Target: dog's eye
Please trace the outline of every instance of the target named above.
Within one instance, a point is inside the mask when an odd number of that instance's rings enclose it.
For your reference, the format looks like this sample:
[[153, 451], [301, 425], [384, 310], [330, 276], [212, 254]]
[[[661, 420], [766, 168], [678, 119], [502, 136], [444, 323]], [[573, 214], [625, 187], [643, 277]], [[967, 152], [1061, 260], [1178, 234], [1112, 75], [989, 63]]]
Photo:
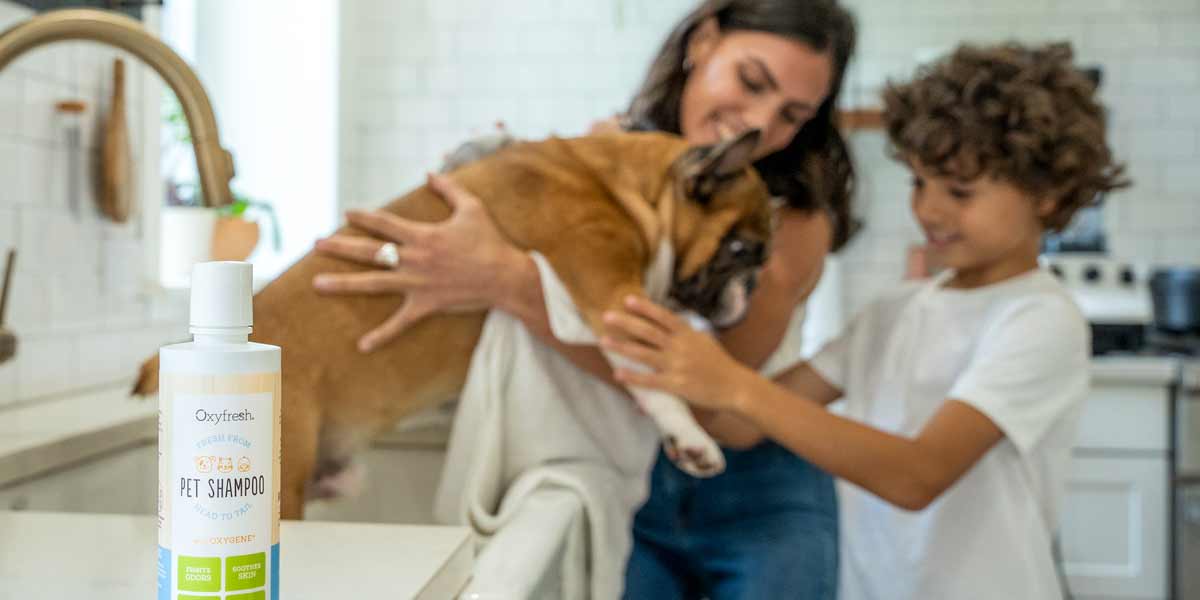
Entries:
[[740, 240], [735, 239], [730, 243], [729, 248], [732, 253], [736, 255], [742, 253], [745, 248], [745, 244]]

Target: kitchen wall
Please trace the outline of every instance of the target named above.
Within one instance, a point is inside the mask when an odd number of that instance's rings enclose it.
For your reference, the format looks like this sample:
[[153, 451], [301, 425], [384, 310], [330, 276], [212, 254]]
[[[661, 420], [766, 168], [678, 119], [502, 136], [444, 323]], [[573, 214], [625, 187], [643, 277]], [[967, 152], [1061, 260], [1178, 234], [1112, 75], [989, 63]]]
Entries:
[[[186, 334], [186, 304], [177, 297], [151, 297], [142, 292], [144, 241], [137, 218], [121, 226], [104, 220], [96, 213], [91, 171], [95, 169], [100, 115], [106, 115], [110, 101], [112, 60], [119, 53], [94, 44], [63, 42], [29, 53], [0, 72], [0, 254], [13, 246], [19, 250], [6, 325], [19, 335], [18, 358], [0, 366], [0, 406], [21, 402], [32, 402], [70, 391], [129, 379], [135, 364], [167, 340], [177, 340]], [[139, 118], [144, 110], [136, 93], [144, 70], [126, 55], [128, 118], [134, 162], [140, 165], [143, 136]], [[55, 112], [55, 102], [72, 99], [84, 100], [89, 106], [82, 120], [81, 149], [72, 152], [67, 143], [66, 120]], [[32, 15], [31, 11], [6, 0], [0, 0], [0, 30]]]
[[526, 0], [503, 2], [488, 0], [360, 0], [342, 3], [342, 61], [340, 197], [342, 208], [375, 206], [422, 182], [424, 173], [437, 167], [441, 156], [470, 135], [489, 131], [495, 122], [502, 119], [518, 136], [579, 135], [595, 120], [624, 109], [651, 58], [673, 24], [694, 5], [693, 0]]
[[[1112, 255], [1144, 263], [1175, 262], [1200, 263], [1200, 2], [1193, 0], [930, 0], [846, 0], [860, 20], [860, 50], [847, 90], [848, 102], [875, 104], [879, 87], [887, 77], [910, 77], [918, 56], [951, 48], [961, 39], [991, 43], [1011, 39], [1032, 43], [1066, 39], [1074, 45], [1079, 63], [1100, 65], [1104, 70], [1101, 96], [1110, 109], [1110, 143], [1120, 159], [1126, 162], [1135, 187], [1109, 196], [1105, 212]], [[878, 132], [856, 133], [852, 141], [862, 185], [858, 206], [869, 228], [843, 253], [842, 268], [846, 305], [853, 311], [900, 276], [906, 247], [921, 237], [908, 212], [908, 172], [886, 158], [884, 136]]]
[[[485, 131], [501, 118], [521, 136], [580, 133], [590, 121], [624, 107], [649, 60], [676, 20], [695, 4], [692, 0], [637, 2], [630, 0], [527, 0], [499, 3], [482, 0], [364, 0], [342, 3], [340, 206], [373, 207], [420, 182], [423, 172], [435, 166], [440, 155], [471, 134]], [[920, 56], [947, 50], [960, 40], [1040, 42], [1065, 39], [1075, 44], [1080, 62], [1104, 67], [1103, 97], [1111, 107], [1113, 147], [1128, 165], [1136, 187], [1111, 197], [1107, 213], [1113, 254], [1142, 262], [1200, 261], [1200, 117], [1200, 1], [1183, 0], [846, 0], [860, 21], [860, 50], [845, 92], [845, 105], [874, 105], [883, 80], [910, 76]], [[861, 178], [860, 210], [869, 227], [842, 255], [843, 303], [850, 312], [900, 277], [905, 247], [921, 239], [907, 208], [908, 174], [885, 157], [882, 134], [864, 131], [851, 136]]]

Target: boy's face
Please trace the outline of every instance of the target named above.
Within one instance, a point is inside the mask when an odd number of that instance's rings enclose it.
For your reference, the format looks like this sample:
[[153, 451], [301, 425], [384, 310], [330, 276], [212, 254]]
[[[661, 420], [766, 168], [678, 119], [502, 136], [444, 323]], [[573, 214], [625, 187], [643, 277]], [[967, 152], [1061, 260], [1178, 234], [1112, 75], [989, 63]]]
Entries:
[[911, 199], [913, 214], [926, 235], [928, 250], [934, 263], [957, 271], [957, 280], [974, 285], [986, 285], [1035, 267], [1043, 227], [1039, 218], [1039, 206], [1043, 212], [1052, 208], [1052, 203], [1035, 201], [1030, 195], [1008, 182], [984, 175], [970, 181], [941, 176], [918, 162], [910, 161], [913, 183]]

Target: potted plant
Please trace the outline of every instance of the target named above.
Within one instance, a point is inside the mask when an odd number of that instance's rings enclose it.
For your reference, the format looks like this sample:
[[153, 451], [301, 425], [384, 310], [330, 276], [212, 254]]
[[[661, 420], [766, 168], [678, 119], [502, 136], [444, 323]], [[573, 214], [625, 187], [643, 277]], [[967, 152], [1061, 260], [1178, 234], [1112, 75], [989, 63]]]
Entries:
[[169, 286], [186, 286], [191, 267], [194, 263], [212, 260], [244, 260], [252, 254], [260, 239], [260, 222], [263, 217], [269, 220], [274, 251], [281, 250], [281, 236], [275, 212], [270, 203], [260, 199], [253, 199], [234, 188], [234, 201], [231, 205], [214, 209], [203, 206], [191, 156], [191, 136], [178, 99], [169, 92], [164, 95], [162, 111], [164, 124], [162, 145], [164, 149], [162, 169], [166, 177], [166, 193], [160, 221], [160, 281]]

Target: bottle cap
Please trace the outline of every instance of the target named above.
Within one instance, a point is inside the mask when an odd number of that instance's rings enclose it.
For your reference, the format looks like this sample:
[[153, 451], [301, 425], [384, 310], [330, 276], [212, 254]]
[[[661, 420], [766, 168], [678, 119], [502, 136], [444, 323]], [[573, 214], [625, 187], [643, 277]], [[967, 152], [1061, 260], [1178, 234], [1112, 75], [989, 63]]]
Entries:
[[225, 328], [250, 327], [253, 323], [252, 300], [252, 264], [245, 262], [219, 261], [198, 263], [193, 267], [191, 279], [190, 324], [192, 328]]

